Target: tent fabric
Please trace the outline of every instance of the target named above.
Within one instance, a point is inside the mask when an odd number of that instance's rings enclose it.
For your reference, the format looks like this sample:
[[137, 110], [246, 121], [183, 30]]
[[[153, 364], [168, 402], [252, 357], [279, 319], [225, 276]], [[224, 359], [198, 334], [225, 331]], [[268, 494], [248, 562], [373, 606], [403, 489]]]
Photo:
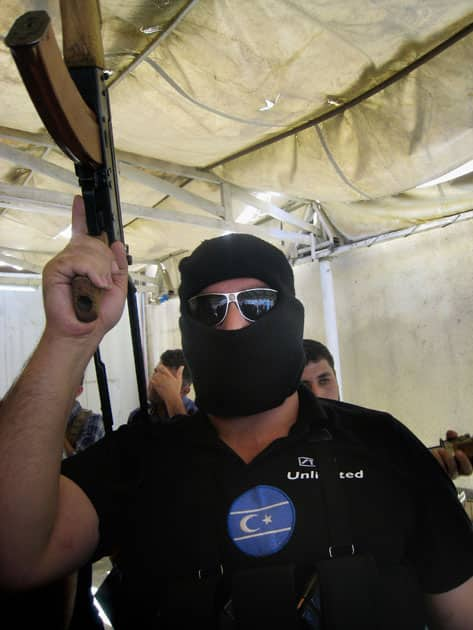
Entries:
[[[270, 191], [284, 195], [284, 201], [302, 202], [293, 216], [307, 219], [314, 204], [319, 203], [330, 221], [348, 241], [471, 209], [471, 180], [424, 189], [415, 188], [473, 159], [473, 63], [473, 8], [470, 1], [370, 0], [200, 0], [100, 1], [106, 65], [112, 72], [109, 82], [116, 150], [205, 172], [219, 180], [253, 193]], [[0, 150], [0, 184], [72, 196], [77, 191], [71, 162], [47, 140], [46, 132], [27, 95], [7, 46], [1, 45], [0, 56]], [[130, 213], [124, 215], [126, 237], [136, 260], [148, 264], [196, 245], [203, 239], [224, 231], [226, 217], [189, 205], [122, 173], [119, 192], [123, 203], [190, 215], [189, 223]], [[48, 215], [31, 201], [31, 212], [5, 196], [0, 195], [0, 247], [40, 266], [65, 243], [56, 235], [69, 224], [66, 210]], [[61, 30], [58, 2], [11, 0], [2, 4], [0, 23], [4, 36], [18, 16], [29, 10], [48, 10], [60, 44]], [[160, 177], [221, 206], [223, 190], [219, 184], [138, 166], [143, 174]], [[6, 152], [9, 147], [70, 172], [71, 182], [58, 173], [40, 172]], [[279, 226], [291, 233], [298, 228], [272, 219], [260, 225]], [[222, 226], [203, 221], [206, 216]]]

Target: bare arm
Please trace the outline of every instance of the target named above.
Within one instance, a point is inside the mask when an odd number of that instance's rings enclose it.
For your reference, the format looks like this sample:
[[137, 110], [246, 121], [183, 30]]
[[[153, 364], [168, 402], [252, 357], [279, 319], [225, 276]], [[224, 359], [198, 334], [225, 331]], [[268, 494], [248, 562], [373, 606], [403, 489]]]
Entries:
[[64, 439], [64, 450], [66, 453], [68, 457], [74, 454], [75, 454], [75, 450], [71, 443], [70, 442], [66, 436]]
[[151, 379], [150, 385], [158, 394], [165, 404], [168, 414], [170, 418], [178, 414], [186, 415], [187, 411], [183, 402], [181, 393], [182, 385], [182, 377], [184, 366], [180, 366], [175, 373], [165, 366], [160, 363], [155, 370]]
[[473, 617], [473, 576], [460, 586], [445, 593], [427, 596], [427, 606], [429, 613], [429, 630], [471, 630]]
[[[114, 244], [113, 249], [107, 248], [100, 240], [85, 236], [85, 216], [81, 199], [76, 197], [73, 207], [73, 236], [69, 245], [45, 267], [43, 275], [43, 291], [46, 316], [46, 326], [38, 346], [18, 379], [4, 399], [0, 409], [0, 556], [0, 584], [15, 587], [30, 586], [73, 570], [91, 553], [98, 539], [98, 526], [96, 513], [86, 496], [74, 483], [59, 476], [66, 421], [84, 370], [102, 337], [118, 320], [123, 309], [127, 286], [126, 257], [121, 243]], [[88, 275], [93, 283], [104, 290], [99, 318], [93, 322], [81, 324], [74, 315], [70, 290], [72, 278], [77, 274]]]

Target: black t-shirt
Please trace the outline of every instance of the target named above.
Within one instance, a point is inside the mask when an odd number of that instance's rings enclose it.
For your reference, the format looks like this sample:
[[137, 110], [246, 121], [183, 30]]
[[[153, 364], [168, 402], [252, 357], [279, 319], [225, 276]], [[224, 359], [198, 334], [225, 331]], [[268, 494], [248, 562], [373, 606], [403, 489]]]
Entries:
[[117, 553], [126, 580], [126, 595], [132, 603], [134, 622], [150, 628], [166, 628], [163, 600], [173, 615], [179, 610], [184, 627], [199, 606], [207, 610], [208, 584], [218, 584], [216, 599], [218, 608], [231, 597], [231, 582], [234, 575], [260, 569], [294, 567], [295, 588], [298, 598], [319, 563], [329, 557], [335, 529], [327, 512], [316, 445], [328, 437], [336, 464], [337, 483], [343, 499], [343, 515], [356, 553], [373, 555], [379, 577], [379, 594], [383, 616], [383, 628], [421, 629], [425, 626], [422, 593], [441, 593], [456, 587], [473, 575], [473, 537], [471, 524], [457, 499], [455, 487], [429, 452], [407, 428], [388, 414], [339, 402], [317, 399], [304, 388], [299, 388], [300, 414], [288, 437], [276, 440], [247, 465], [220, 440], [203, 412], [168, 425], [124, 426], [77, 456], [63, 461], [63, 473], [75, 481], [86, 493], [94, 505], [100, 520], [100, 544], [95, 557]]

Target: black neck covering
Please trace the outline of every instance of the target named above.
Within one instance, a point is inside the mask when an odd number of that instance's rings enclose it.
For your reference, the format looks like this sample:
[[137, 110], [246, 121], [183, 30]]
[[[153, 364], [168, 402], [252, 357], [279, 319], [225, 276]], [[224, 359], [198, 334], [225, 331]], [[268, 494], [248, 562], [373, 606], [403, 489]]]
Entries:
[[[191, 369], [198, 407], [205, 412], [223, 417], [246, 416], [261, 412], [278, 406], [297, 389], [305, 361], [305, 357], [302, 343], [304, 318], [304, 308], [295, 295], [292, 268], [281, 251], [267, 242], [248, 234], [231, 234], [204, 241], [190, 256], [180, 262], [181, 284], [179, 290], [181, 309], [180, 323], [183, 351]], [[189, 314], [187, 300], [211, 284], [231, 278], [258, 278], [279, 292], [277, 305], [260, 319], [245, 328], [230, 331], [218, 330], [195, 321]]]

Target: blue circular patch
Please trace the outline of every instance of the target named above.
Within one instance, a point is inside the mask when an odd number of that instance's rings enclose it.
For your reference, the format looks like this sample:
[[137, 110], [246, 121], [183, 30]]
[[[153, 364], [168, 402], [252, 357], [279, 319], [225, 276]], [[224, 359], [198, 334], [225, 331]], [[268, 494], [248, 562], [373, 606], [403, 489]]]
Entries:
[[236, 499], [231, 506], [227, 520], [228, 533], [234, 544], [245, 554], [256, 557], [269, 556], [279, 551], [287, 544], [293, 533], [296, 519], [294, 505], [288, 496], [282, 491], [275, 487], [264, 485], [259, 485], [245, 492]]

